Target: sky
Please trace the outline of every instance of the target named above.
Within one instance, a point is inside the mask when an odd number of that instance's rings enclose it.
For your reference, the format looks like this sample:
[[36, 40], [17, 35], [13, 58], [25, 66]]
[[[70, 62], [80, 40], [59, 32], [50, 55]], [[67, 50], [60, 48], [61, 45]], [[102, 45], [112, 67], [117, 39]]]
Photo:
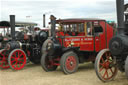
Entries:
[[[43, 27], [43, 14], [46, 14], [46, 23], [50, 22], [49, 21], [49, 17], [50, 15], [54, 15], [57, 19], [72, 18], [100, 18], [102, 19], [116, 21], [116, 0], [0, 0], [0, 21], [3, 20], [9, 20], [9, 15], [16, 15], [16, 21], [23, 21], [34, 22], [39, 24], [39, 27]], [[128, 0], [125, 0], [125, 3], [128, 3]]]

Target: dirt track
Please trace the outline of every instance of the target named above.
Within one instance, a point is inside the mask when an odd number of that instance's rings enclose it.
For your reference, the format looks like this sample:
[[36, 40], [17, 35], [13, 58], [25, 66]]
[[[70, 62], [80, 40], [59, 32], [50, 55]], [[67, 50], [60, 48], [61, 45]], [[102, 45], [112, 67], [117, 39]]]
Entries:
[[97, 77], [95, 73], [94, 68], [92, 63], [88, 63], [88, 64], [81, 65], [80, 64], [79, 69], [76, 73], [69, 75], [62, 74], [64, 73], [60, 71], [60, 68], [57, 69], [57, 71], [51, 72], [45, 72], [40, 65], [29, 64], [23, 69], [19, 71], [15, 71], [11, 69], [5, 69], [7, 70], [0, 69], [0, 85], [128, 85], [128, 80], [126, 78], [124, 73], [122, 73], [118, 72], [118, 74], [115, 79], [116, 80], [106, 83], [102, 83]]

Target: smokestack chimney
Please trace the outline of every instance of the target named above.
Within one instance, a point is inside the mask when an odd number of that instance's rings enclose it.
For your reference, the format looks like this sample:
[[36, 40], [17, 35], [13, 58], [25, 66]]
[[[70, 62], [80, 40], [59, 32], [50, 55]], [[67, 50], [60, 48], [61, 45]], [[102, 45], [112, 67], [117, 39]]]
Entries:
[[11, 30], [11, 34], [12, 40], [15, 40], [15, 15], [10, 15], [10, 22]]
[[124, 0], [116, 0], [117, 12], [117, 19], [118, 27], [118, 31], [119, 33], [123, 33], [125, 28], [124, 25]]
[[45, 29], [45, 14], [43, 14], [43, 26]]
[[52, 15], [50, 16], [51, 22], [51, 36], [55, 37], [55, 32], [56, 22], [56, 18]]

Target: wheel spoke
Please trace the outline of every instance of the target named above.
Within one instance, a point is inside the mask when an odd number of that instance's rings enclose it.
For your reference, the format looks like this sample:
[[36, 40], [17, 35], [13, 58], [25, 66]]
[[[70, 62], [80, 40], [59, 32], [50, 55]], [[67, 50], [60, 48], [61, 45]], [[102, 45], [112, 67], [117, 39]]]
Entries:
[[102, 64], [101, 61], [99, 65], [103, 66], [103, 62]]
[[24, 63], [24, 61], [19, 61], [19, 63]]
[[104, 73], [103, 77], [105, 80], [105, 76], [107, 72], [105, 68], [105, 73]]
[[10, 57], [14, 59], [16, 58], [14, 57]]
[[3, 61], [1, 65], [2, 67], [3, 65]]
[[[17, 60], [16, 62], [11, 66], [15, 66], [17, 64]], [[11, 64], [12, 64], [12, 63], [11, 62]]]
[[113, 74], [114, 73], [111, 67], [110, 70], [112, 73]]
[[20, 60], [24, 60], [24, 56], [23, 58], [19, 58]]
[[17, 58], [16, 55], [16, 51], [14, 54], [15, 58]]
[[6, 60], [5, 64], [7, 65], [8, 63]]
[[107, 79], [109, 77], [107, 69], [106, 70]]
[[23, 63], [19, 63], [20, 68], [22, 65], [21, 64]]
[[104, 69], [103, 66], [101, 67], [99, 72], [100, 72]]
[[105, 62], [102, 56], [101, 58], [102, 62], [104, 63]]
[[17, 57], [20, 58], [23, 54], [22, 53]]
[[16, 68], [18, 68], [18, 64], [16, 64]]
[[108, 61], [109, 57], [109, 56], [107, 52], [105, 56]]
[[13, 60], [13, 61], [10, 62], [12, 63], [16, 61], [17, 60]]

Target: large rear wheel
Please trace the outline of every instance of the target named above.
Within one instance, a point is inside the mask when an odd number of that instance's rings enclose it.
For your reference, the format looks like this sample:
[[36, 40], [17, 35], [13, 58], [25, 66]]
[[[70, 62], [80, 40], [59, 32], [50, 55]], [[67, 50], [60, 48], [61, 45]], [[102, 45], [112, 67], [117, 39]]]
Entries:
[[127, 56], [125, 63], [125, 72], [128, 79], [128, 58]]
[[118, 70], [117, 69], [116, 60], [111, 54], [109, 50], [110, 49], [103, 49], [103, 50], [99, 52], [96, 58], [95, 65], [95, 70], [98, 77], [101, 81], [105, 82], [113, 80], [116, 75]]
[[20, 49], [16, 49], [14, 50], [9, 54], [8, 61], [9, 65], [12, 69], [19, 70], [20, 70], [25, 66], [26, 62], [26, 55], [24, 51]]
[[43, 69], [47, 72], [51, 71], [55, 71], [56, 70], [58, 65], [54, 63], [56, 62], [54, 60], [50, 55], [49, 57], [48, 53], [44, 53], [41, 58], [41, 65]]
[[61, 70], [66, 74], [70, 74], [76, 72], [78, 68], [78, 65], [79, 63], [77, 54], [72, 51], [67, 51], [69, 52], [64, 53], [61, 58], [60, 63]]
[[10, 67], [8, 64], [8, 51], [4, 49], [3, 49], [1, 50], [0, 51], [0, 67], [4, 69], [6, 69]]

